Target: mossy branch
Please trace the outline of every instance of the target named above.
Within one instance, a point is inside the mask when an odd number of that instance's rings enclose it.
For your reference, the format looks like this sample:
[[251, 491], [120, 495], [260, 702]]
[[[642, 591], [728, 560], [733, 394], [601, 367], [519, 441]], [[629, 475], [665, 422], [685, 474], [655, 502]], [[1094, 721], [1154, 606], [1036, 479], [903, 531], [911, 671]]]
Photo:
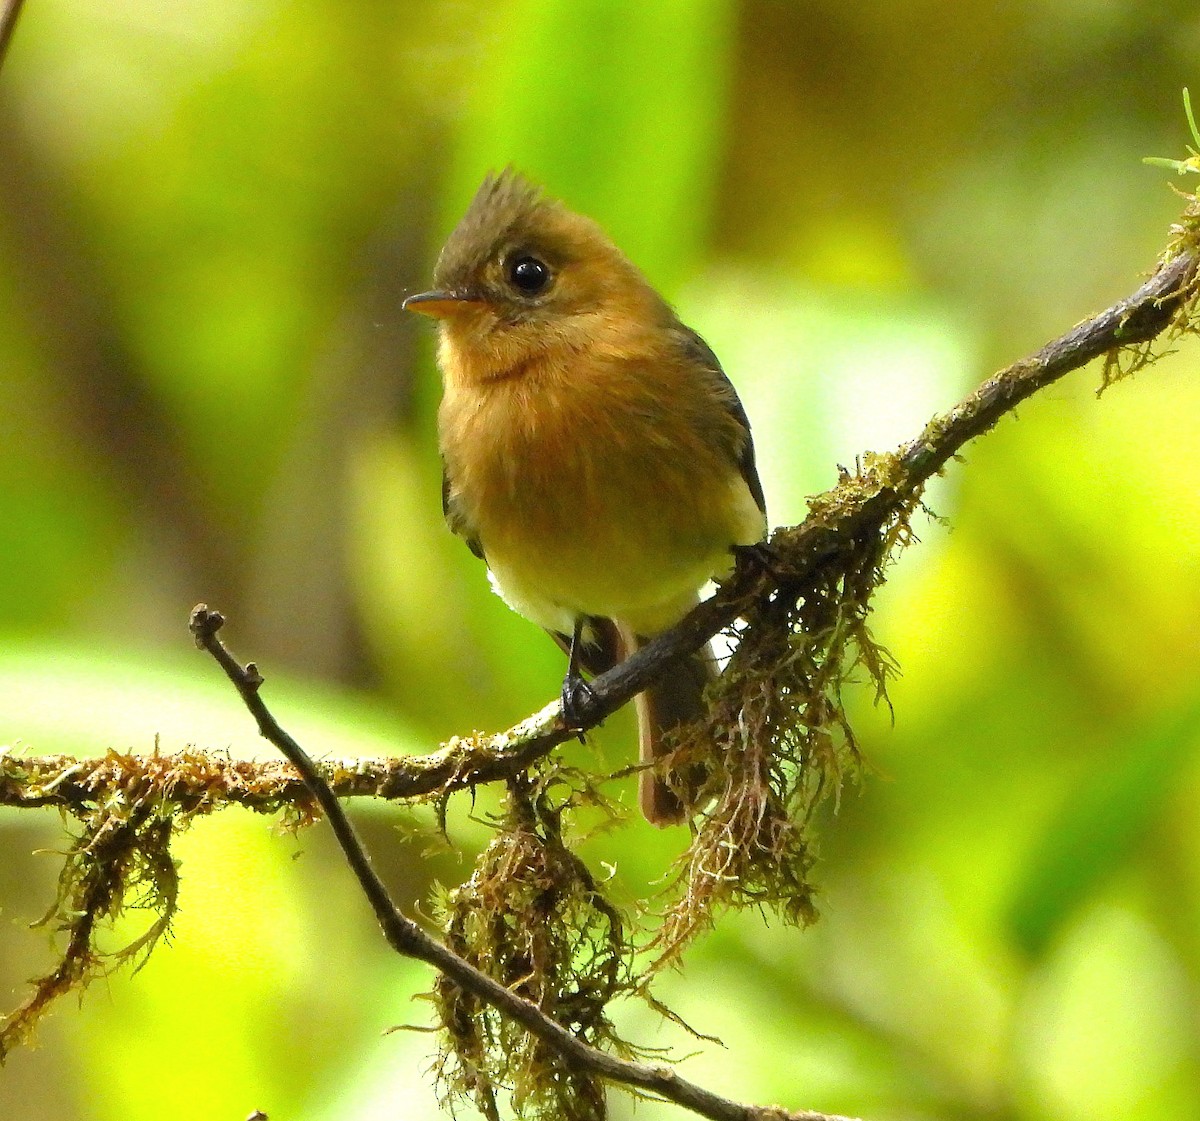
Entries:
[[[300, 773], [310, 795], [323, 812], [390, 945], [400, 954], [428, 963], [459, 990], [469, 994], [540, 1041], [560, 1060], [561, 1069], [553, 1075], [561, 1083], [562, 1069], [589, 1088], [581, 1111], [569, 1107], [558, 1115], [568, 1119], [603, 1116], [603, 1100], [596, 1080], [609, 1081], [661, 1096], [713, 1121], [846, 1121], [814, 1111], [792, 1112], [743, 1104], [726, 1099], [680, 1077], [673, 1069], [616, 1057], [586, 1042], [586, 1035], [596, 1029], [602, 1037], [607, 1032], [590, 1021], [577, 1035], [547, 1015], [537, 1003], [515, 991], [428, 934], [396, 906], [373, 866], [341, 804], [304, 750], [278, 723], [259, 694], [263, 680], [254, 663], [239, 664], [217, 636], [225, 621], [221, 615], [201, 605], [192, 612], [191, 628], [198, 645], [210, 653], [228, 676], [257, 722], [260, 731]], [[496, 1114], [489, 1084], [483, 1088], [485, 1114]], [[575, 1104], [585, 1092], [575, 1085], [568, 1101]], [[522, 789], [518, 801], [528, 807], [528, 795]], [[528, 963], [528, 973], [535, 973], [534, 963]], [[449, 1003], [452, 1010], [462, 1001]], [[521, 1089], [533, 1090], [527, 1082]]]
[[[578, 729], [565, 725], [558, 700], [504, 732], [454, 738], [425, 756], [322, 761], [320, 774], [337, 796], [413, 800], [513, 778], [582, 730], [592, 729], [657, 678], [668, 664], [694, 651], [741, 616], [756, 602], [765, 602], [782, 590], [809, 585], [822, 567], [854, 551], [865, 535], [878, 534], [900, 513], [918, 504], [924, 485], [965, 447], [1034, 393], [1098, 357], [1105, 357], [1104, 386], [1152, 358], [1146, 345], [1166, 331], [1171, 337], [1192, 331], [1200, 252], [1200, 207], [1192, 200], [1158, 269], [1137, 291], [988, 379], [952, 409], [931, 419], [919, 436], [888, 455], [865, 454], [855, 474], [844, 474], [835, 487], [809, 500], [810, 514], [801, 525], [777, 528], [771, 535], [769, 563], [741, 557], [733, 578], [671, 630], [592, 682], [593, 698]], [[86, 811], [122, 781], [129, 770], [154, 771], [169, 797], [185, 809], [201, 804], [210, 809], [228, 802], [266, 811], [305, 800], [304, 787], [295, 771], [274, 761], [237, 761], [201, 751], [165, 757], [115, 753], [99, 758], [0, 755], [0, 806], [29, 807], [53, 805], [71, 811]], [[164, 768], [165, 759], [176, 760], [177, 767]]]
[[[196, 751], [171, 756], [109, 754], [97, 760], [0, 755], [0, 806], [57, 806], [84, 821], [85, 835], [68, 860], [56, 910], [70, 934], [62, 964], [0, 1028], [7, 1043], [25, 1035], [51, 999], [103, 968], [93, 949], [95, 922], [118, 912], [133, 887], [147, 888], [161, 918], [130, 952], [142, 950], [165, 929], [175, 899], [169, 839], [191, 817], [229, 803], [327, 817], [392, 947], [439, 970], [439, 999], [457, 1064], [484, 1115], [495, 1115], [494, 1087], [517, 1070], [533, 1071], [518, 1088], [537, 1116], [601, 1117], [603, 1080], [662, 1096], [708, 1118], [823, 1118], [733, 1103], [677, 1077], [672, 1070], [602, 1051], [593, 1042], [621, 1051], [602, 1013], [613, 992], [642, 992], [645, 980], [621, 976], [618, 960], [632, 949], [619, 918], [562, 843], [557, 810], [541, 810], [525, 781], [558, 744], [594, 726], [651, 683], [664, 669], [740, 619], [739, 647], [713, 693], [707, 723], [680, 736], [675, 765], [698, 756], [710, 777], [696, 806], [699, 824], [680, 866], [677, 897], [657, 937], [658, 962], [669, 962], [721, 907], [770, 902], [795, 922], [810, 918], [806, 823], [814, 808], [857, 759], [857, 746], [841, 702], [842, 685], [862, 671], [883, 694], [891, 662], [872, 642], [866, 618], [889, 559], [912, 538], [908, 526], [927, 482], [969, 443], [1034, 393], [1097, 357], [1104, 357], [1103, 387], [1152, 360], [1151, 341], [1193, 331], [1200, 263], [1197, 202], [1192, 198], [1156, 271], [1136, 292], [996, 375], [890, 455], [869, 453], [834, 488], [812, 499], [805, 522], [774, 531], [767, 547], [740, 555], [734, 575], [707, 601], [628, 660], [595, 680], [580, 728], [565, 724], [558, 701], [504, 733], [455, 739], [425, 757], [312, 763], [262, 704], [257, 669], [237, 663], [216, 637], [222, 618], [202, 607], [192, 616], [195, 638], [221, 663], [267, 739], [281, 749], [289, 764], [240, 762]], [[569, 983], [568, 957], [554, 930], [521, 952], [546, 964], [537, 976], [520, 977], [497, 964], [517, 943], [483, 956], [462, 908], [450, 908], [447, 925], [460, 953], [440, 943], [395, 908], [347, 821], [338, 798], [367, 795], [391, 799], [429, 798], [499, 780], [510, 784], [510, 815], [500, 844], [477, 869], [476, 899], [494, 897], [494, 868], [505, 869], [517, 844], [538, 875], [516, 901], [504, 897], [492, 917], [515, 930], [542, 913], [589, 942], [583, 961], [595, 970], [592, 997]], [[452, 1030], [471, 1001], [496, 1011], [488, 1037]], [[496, 1023], [517, 1024], [543, 1046], [516, 1062], [514, 1036]], [[538, 1070], [567, 1095], [538, 1097]], [[121, 843], [113, 854], [99, 841], [113, 838]]]

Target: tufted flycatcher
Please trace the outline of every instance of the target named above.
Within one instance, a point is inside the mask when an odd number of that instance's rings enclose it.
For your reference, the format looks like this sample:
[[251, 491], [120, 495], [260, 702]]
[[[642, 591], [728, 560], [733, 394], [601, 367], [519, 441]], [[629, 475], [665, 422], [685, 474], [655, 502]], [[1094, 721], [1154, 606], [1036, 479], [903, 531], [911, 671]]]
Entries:
[[[733, 546], [757, 544], [766, 534], [765, 506], [747, 416], [716, 357], [594, 222], [571, 211], [510, 170], [486, 178], [443, 248], [434, 271], [434, 290], [408, 297], [403, 307], [437, 318], [444, 392], [439, 411], [439, 440], [443, 463], [443, 508], [448, 524], [488, 566], [494, 588], [511, 608], [549, 631], [570, 656], [563, 692], [564, 716], [569, 722], [588, 691], [581, 672], [600, 673], [684, 617], [706, 582], [731, 571]], [[664, 734], [703, 715], [703, 690], [717, 671], [708, 646], [676, 665], [636, 699], [642, 762], [649, 764], [665, 752]], [[683, 820], [684, 807], [667, 777], [648, 768], [640, 776], [640, 804], [648, 820], [661, 826]]]

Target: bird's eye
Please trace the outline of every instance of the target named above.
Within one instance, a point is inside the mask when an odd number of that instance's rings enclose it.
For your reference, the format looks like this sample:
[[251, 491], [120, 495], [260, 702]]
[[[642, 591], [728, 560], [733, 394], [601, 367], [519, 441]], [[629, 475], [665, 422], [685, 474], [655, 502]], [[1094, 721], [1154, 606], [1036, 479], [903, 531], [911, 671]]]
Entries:
[[549, 267], [537, 258], [530, 256], [521, 256], [510, 262], [507, 270], [509, 282], [524, 295], [536, 295], [543, 291], [548, 285], [551, 279], [551, 273]]

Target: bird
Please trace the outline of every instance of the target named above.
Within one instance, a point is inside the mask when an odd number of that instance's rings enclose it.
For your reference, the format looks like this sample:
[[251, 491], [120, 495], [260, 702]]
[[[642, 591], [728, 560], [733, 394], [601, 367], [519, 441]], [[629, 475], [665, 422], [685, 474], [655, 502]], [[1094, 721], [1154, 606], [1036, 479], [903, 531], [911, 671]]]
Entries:
[[[715, 355], [594, 220], [573, 211], [510, 167], [487, 175], [438, 255], [431, 289], [407, 297], [402, 307], [438, 321], [437, 360], [444, 380], [437, 429], [443, 468], [442, 507], [447, 524], [487, 566], [493, 588], [511, 608], [547, 631], [569, 655], [562, 693], [564, 719], [574, 727], [591, 692], [583, 673], [598, 675], [677, 623], [698, 601], [703, 586], [730, 573], [738, 548], [757, 546], [767, 535], [766, 507], [746, 411]], [[686, 820], [699, 780], [695, 769], [673, 776], [653, 764], [671, 749], [668, 734], [705, 714], [704, 690], [717, 674], [716, 658], [708, 646], [673, 665], [636, 699], [640, 749], [639, 803], [647, 820], [661, 827]]]

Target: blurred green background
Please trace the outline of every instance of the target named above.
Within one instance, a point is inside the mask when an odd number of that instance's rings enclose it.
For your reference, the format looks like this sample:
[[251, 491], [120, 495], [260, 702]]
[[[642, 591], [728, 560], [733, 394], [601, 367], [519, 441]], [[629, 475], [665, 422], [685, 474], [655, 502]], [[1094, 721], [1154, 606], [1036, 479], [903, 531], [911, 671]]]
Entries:
[[[398, 313], [402, 296], [427, 284], [437, 248], [485, 171], [512, 162], [600, 221], [720, 353], [753, 419], [772, 522], [793, 522], [859, 451], [891, 448], [988, 373], [1131, 290], [1152, 264], [1181, 205], [1143, 155], [1183, 156], [1182, 86], [1200, 84], [1200, 13], [1182, 0], [1036, 0], [1032, 3], [533, 0], [305, 3], [29, 0], [0, 84], [0, 743], [31, 752], [203, 747], [262, 753], [247, 717], [185, 633], [187, 610], [202, 599], [228, 613], [233, 647], [263, 665], [280, 718], [317, 754], [422, 752], [450, 733], [505, 727], [556, 695], [563, 660], [547, 639], [490, 595], [481, 566], [441, 526], [434, 425], [438, 386], [428, 326]], [[930, 496], [949, 526], [926, 520], [879, 603], [875, 627], [905, 671], [893, 690], [896, 723], [856, 698], [873, 773], [822, 826], [822, 922], [806, 933], [742, 915], [723, 922], [657, 990], [682, 1016], [729, 1047], [696, 1046], [637, 1007], [620, 1014], [637, 1041], [695, 1052], [684, 1073], [738, 1098], [887, 1119], [1132, 1119], [1200, 1116], [1200, 660], [1200, 488], [1195, 484], [1200, 350], [1185, 342], [1175, 355], [1096, 401], [1094, 368], [1044, 392], [974, 447]], [[257, 1107], [278, 1121], [439, 1117], [427, 1073], [430, 1037], [383, 1030], [425, 1020], [426, 973], [388, 954], [322, 829], [291, 838], [268, 819], [232, 810], [197, 825], [178, 845], [185, 887], [173, 945], [62, 1006], [0, 1073], [0, 1115], [31, 1121], [238, 1121]], [[0, 811], [0, 1005], [11, 1008], [53, 959], [48, 935], [25, 928], [51, 901], [62, 825], [53, 813]], [[427, 853], [425, 812], [361, 805], [355, 815], [403, 904], [468, 874], [469, 858]], [[685, 836], [633, 822], [585, 851], [616, 866], [613, 893], [627, 904], [647, 896]], [[632, 751], [629, 720], [612, 720], [588, 761], [616, 765]], [[469, 854], [487, 835], [457, 807], [450, 834]], [[645, 1121], [679, 1114], [643, 1103]]]

